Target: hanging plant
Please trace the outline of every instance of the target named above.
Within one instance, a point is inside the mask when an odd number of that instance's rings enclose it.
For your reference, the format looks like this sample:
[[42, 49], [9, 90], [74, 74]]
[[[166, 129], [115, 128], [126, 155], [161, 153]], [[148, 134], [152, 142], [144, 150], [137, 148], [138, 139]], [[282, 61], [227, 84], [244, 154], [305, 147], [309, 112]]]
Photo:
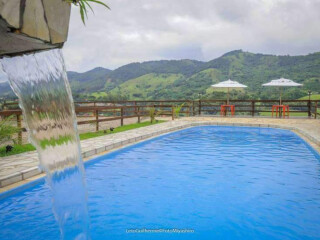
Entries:
[[105, 7], [110, 10], [110, 7], [104, 3], [100, 1], [96, 0], [64, 0], [67, 2], [79, 7], [80, 15], [81, 15], [81, 19], [84, 25], [85, 25], [85, 19], [89, 18], [88, 17], [87, 13], [89, 8], [93, 13], [93, 10], [90, 4], [92, 3], [96, 3], [101, 5]]

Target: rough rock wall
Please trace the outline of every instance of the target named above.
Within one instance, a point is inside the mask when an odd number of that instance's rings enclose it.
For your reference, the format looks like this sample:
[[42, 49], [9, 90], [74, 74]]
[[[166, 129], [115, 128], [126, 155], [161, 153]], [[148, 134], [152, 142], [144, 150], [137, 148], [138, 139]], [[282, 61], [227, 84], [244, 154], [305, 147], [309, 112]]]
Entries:
[[22, 53], [47, 49], [61, 47], [67, 39], [71, 6], [63, 0], [0, 0], [0, 56], [5, 55], [17, 55]]

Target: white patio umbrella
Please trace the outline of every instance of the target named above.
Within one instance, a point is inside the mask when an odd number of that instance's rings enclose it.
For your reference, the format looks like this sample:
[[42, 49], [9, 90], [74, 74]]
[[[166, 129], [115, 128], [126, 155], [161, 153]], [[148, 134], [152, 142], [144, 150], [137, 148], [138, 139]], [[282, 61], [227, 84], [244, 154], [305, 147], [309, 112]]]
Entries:
[[280, 79], [272, 80], [271, 81], [271, 82], [264, 84], [261, 85], [264, 86], [270, 86], [279, 87], [280, 89], [280, 106], [282, 103], [282, 98], [281, 100], [282, 94], [282, 89], [283, 87], [298, 86], [302, 86], [302, 84], [297, 83], [289, 79], [281, 78]]
[[229, 93], [230, 89], [233, 90], [231, 89], [245, 88], [248, 86], [238, 83], [240, 82], [234, 81], [233, 81], [229, 79], [229, 80], [217, 83], [218, 84], [211, 85], [211, 87], [216, 88], [223, 88], [227, 89], [227, 104], [229, 104]]

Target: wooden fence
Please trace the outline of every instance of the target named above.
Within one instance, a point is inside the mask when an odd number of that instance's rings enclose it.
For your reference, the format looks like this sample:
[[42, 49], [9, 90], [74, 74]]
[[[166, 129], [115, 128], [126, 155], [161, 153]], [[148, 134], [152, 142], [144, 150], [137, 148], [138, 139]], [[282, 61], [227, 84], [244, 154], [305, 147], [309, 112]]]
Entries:
[[[140, 107], [151, 106], [156, 106], [160, 111], [164, 108], [175, 106], [183, 104], [181, 112], [182, 113], [188, 116], [203, 115], [220, 115], [220, 107], [222, 104], [226, 104], [226, 100], [206, 100], [165, 100], [143, 101], [104, 101], [82, 102], [75, 102], [76, 107], [79, 106], [86, 106], [90, 107], [105, 106], [107, 105], [112, 106]], [[266, 116], [271, 115], [271, 110], [273, 105], [280, 105], [279, 100], [230, 100], [230, 104], [235, 105], [236, 110], [236, 114], [241, 115], [259, 116], [264, 115]], [[290, 106], [290, 114], [293, 116], [300, 114], [301, 115], [305, 114], [306, 117], [312, 117], [317, 118], [318, 112], [318, 106], [319, 100], [282, 100], [282, 103]]]
[[[158, 115], [165, 116], [169, 116], [174, 120], [175, 112], [175, 107], [183, 105], [179, 113], [185, 116], [208, 115], [220, 115], [220, 107], [222, 104], [226, 104], [226, 100], [155, 100], [153, 101], [99, 101], [91, 102], [85, 101], [79, 102], [75, 102], [75, 109], [78, 119], [78, 125], [89, 124], [95, 124], [95, 131], [99, 131], [99, 123], [111, 121], [119, 120], [121, 127], [124, 123], [124, 119], [133, 118], [137, 118], [137, 122], [141, 122], [141, 117], [145, 117], [149, 115], [149, 108], [154, 107]], [[279, 100], [230, 100], [230, 104], [235, 105], [236, 113], [237, 115], [256, 116], [271, 116], [271, 111], [272, 105], [279, 104]], [[318, 113], [318, 105], [319, 101], [315, 100], [283, 100], [282, 103], [290, 106], [290, 116], [300, 115], [311, 118], [317, 118]], [[15, 115], [17, 125], [20, 129], [22, 126], [22, 113], [16, 102], [3, 104], [4, 108], [12, 108], [14, 109], [0, 111], [0, 116], [5, 117]], [[18, 135], [18, 141], [21, 142], [23, 129]], [[94, 119], [88, 120], [81, 120], [81, 118], [88, 118], [90, 117]]]
[[[137, 118], [137, 122], [140, 123], [142, 117], [146, 117], [149, 116], [149, 108], [155, 108], [157, 115], [165, 116], [169, 116], [173, 121], [174, 117], [174, 105], [154, 105], [148, 105], [138, 106], [140, 105], [132, 106], [121, 106], [123, 105], [115, 106], [76, 106], [75, 110], [78, 120], [78, 125], [91, 124], [95, 124], [95, 131], [99, 131], [100, 126], [99, 123], [111, 121], [120, 120], [119, 125], [122, 126], [124, 125], [124, 120], [131, 118]], [[26, 129], [22, 127], [22, 113], [21, 109], [15, 109], [13, 110], [8, 110], [0, 111], [1, 118], [5, 117], [14, 116], [17, 123], [17, 127], [22, 130], [18, 133], [18, 142], [22, 144], [22, 133], [26, 131]], [[94, 118], [89, 120], [81, 120], [81, 118]], [[91, 103], [88, 105], [92, 105]]]

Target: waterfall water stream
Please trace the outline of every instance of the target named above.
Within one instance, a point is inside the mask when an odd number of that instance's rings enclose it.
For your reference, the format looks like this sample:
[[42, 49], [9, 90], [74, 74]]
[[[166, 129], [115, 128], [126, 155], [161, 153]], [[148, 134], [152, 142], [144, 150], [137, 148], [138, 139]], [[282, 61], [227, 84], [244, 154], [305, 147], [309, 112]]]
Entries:
[[73, 101], [66, 73], [63, 56], [60, 49], [51, 50], [14, 57], [8, 57], [1, 59], [2, 66], [9, 79], [10, 84], [16, 94], [19, 98], [19, 102], [28, 131], [30, 140], [36, 148], [39, 155], [40, 162], [40, 166], [46, 173], [46, 180], [52, 191], [53, 210], [57, 221], [60, 227], [62, 239], [89, 239], [89, 222], [87, 206], [87, 196], [83, 164], [81, 154]]

